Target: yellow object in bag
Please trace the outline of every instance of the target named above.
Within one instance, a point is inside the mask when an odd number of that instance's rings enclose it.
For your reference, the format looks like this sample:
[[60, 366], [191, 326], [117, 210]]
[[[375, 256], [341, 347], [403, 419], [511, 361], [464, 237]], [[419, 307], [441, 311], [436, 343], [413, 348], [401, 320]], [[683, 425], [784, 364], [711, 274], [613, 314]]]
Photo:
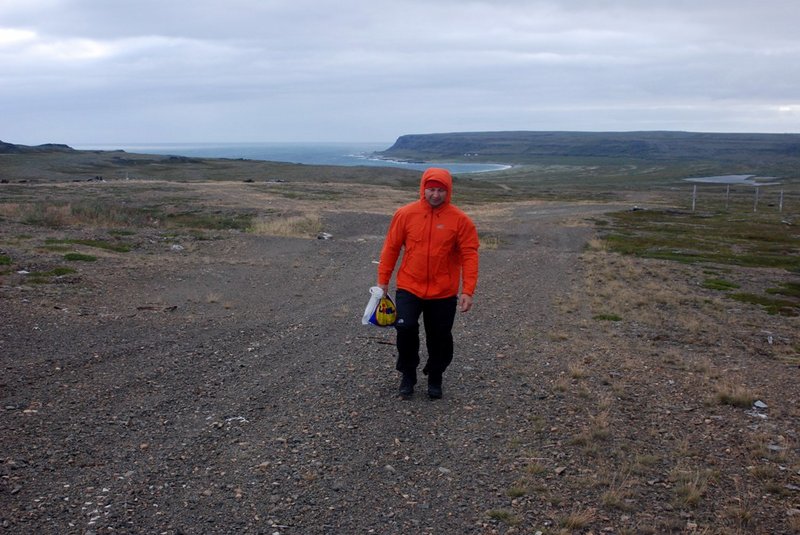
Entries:
[[397, 312], [394, 304], [390, 297], [385, 296], [380, 299], [375, 311], [370, 319], [370, 323], [378, 326], [385, 327], [392, 326], [396, 321]]
[[362, 320], [362, 324], [366, 325], [370, 324], [381, 327], [388, 327], [394, 325], [396, 321], [397, 313], [395, 304], [389, 296], [384, 294], [381, 288], [376, 286], [370, 289], [371, 297], [365, 310]]

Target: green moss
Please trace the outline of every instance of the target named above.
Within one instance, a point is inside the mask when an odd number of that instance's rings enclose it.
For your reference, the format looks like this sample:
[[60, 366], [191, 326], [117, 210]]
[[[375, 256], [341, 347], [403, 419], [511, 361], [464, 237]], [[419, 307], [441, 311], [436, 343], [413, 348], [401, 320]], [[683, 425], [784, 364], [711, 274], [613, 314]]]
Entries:
[[7, 255], [0, 255], [0, 265], [11, 265], [11, 257]]
[[64, 252], [69, 251], [73, 248], [69, 245], [55, 244], [48, 244], [43, 247], [44, 250], [54, 252]]
[[47, 271], [31, 272], [26, 278], [26, 282], [30, 284], [46, 284], [51, 283], [53, 278], [75, 273], [77, 273], [75, 269], [63, 266]]
[[705, 213], [701, 214], [667, 209], [661, 210], [627, 211], [610, 214], [612, 223], [608, 228], [601, 228], [610, 250], [622, 254], [688, 263], [706, 263], [752, 267], [780, 268], [790, 271], [800, 271], [800, 249], [797, 245], [797, 238], [790, 227], [783, 224], [776, 218], [758, 214]]
[[58, 246], [58, 244], [73, 244], [82, 245], [117, 252], [129, 252], [131, 249], [131, 245], [119, 242], [111, 242], [102, 240], [80, 239], [49, 239], [44, 242], [50, 246]]
[[778, 314], [786, 316], [796, 316], [800, 315], [800, 303], [793, 301], [782, 299], [776, 299], [766, 296], [758, 295], [750, 293], [734, 293], [729, 296], [738, 301], [762, 306], [769, 314], [773, 315]]
[[788, 282], [783, 284], [777, 288], [770, 288], [766, 290], [766, 293], [771, 294], [776, 294], [798, 298], [800, 298], [800, 283]]
[[623, 318], [615, 314], [598, 314], [593, 317], [593, 319], [597, 320], [606, 321], [614, 321], [614, 322], [623, 320], [621, 319]]
[[94, 256], [80, 253], [76, 253], [68, 253], [64, 255], [64, 259], [70, 261], [85, 261], [92, 262], [98, 259]]
[[109, 231], [109, 235], [123, 237], [135, 235], [136, 233], [135, 231], [120, 229], [113, 229]]
[[48, 273], [53, 276], [62, 276], [64, 275], [76, 273], [76, 270], [72, 268], [66, 267], [57, 267], [52, 270]]
[[486, 512], [490, 519], [509, 525], [513, 526], [519, 524], [519, 519], [511, 512], [506, 510], [500, 509], [494, 509]]
[[723, 291], [728, 291], [739, 288], [740, 285], [723, 279], [717, 278], [710, 278], [705, 280], [701, 285], [705, 288]]

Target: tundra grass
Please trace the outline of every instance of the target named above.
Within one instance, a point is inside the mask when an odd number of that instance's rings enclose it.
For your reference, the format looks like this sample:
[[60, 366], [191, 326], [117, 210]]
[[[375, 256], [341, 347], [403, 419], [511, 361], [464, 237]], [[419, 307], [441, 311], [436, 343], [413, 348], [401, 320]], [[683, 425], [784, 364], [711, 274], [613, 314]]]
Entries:
[[735, 300], [746, 303], [762, 306], [768, 314], [774, 315], [778, 314], [786, 316], [796, 316], [800, 315], [800, 300], [777, 299], [765, 296], [749, 293], [734, 293], [729, 296]]
[[48, 271], [34, 272], [29, 273], [27, 277], [27, 282], [34, 284], [46, 284], [52, 282], [53, 277], [54, 278], [76, 273], [75, 269], [68, 267], [61, 266]]
[[97, 257], [90, 255], [80, 253], [76, 253], [68, 253], [64, 255], [64, 259], [68, 261], [81, 261], [92, 262], [97, 260]]
[[60, 244], [68, 244], [81, 245], [116, 252], [130, 252], [131, 248], [130, 245], [122, 243], [88, 239], [47, 239], [45, 243], [54, 250], [56, 250]]
[[739, 288], [741, 285], [719, 278], [708, 278], [701, 284], [704, 288], [722, 291], [728, 291]]
[[[792, 223], [796, 215], [771, 212], [754, 212], [750, 210], [722, 210], [702, 213], [671, 209], [633, 210], [610, 214], [610, 223], [599, 228], [608, 250], [625, 255], [666, 260], [690, 264], [702, 264], [777, 269], [800, 274], [800, 229]], [[782, 282], [775, 288], [768, 288], [765, 295], [733, 291], [739, 288], [738, 284], [719, 277], [707, 277], [701, 285], [705, 288], [727, 292], [729, 298], [742, 302], [762, 306], [767, 313], [794, 316], [800, 315], [800, 282]]]
[[678, 210], [658, 209], [618, 212], [611, 214], [611, 224], [601, 229], [611, 251], [642, 257], [665, 259], [688, 263], [703, 263], [757, 267], [779, 268], [800, 273], [800, 232], [795, 225], [787, 225], [784, 219], [773, 214], [713, 213], [696, 213]]
[[777, 288], [768, 288], [765, 293], [771, 294], [775, 294], [797, 298], [800, 298], [800, 283], [791, 282], [787, 282], [782, 284]]
[[187, 228], [195, 228], [211, 230], [234, 230], [245, 231], [252, 225], [253, 215], [249, 213], [239, 213], [205, 212], [201, 210], [192, 210], [179, 213], [163, 215], [164, 222], [169, 226], [173, 226]]

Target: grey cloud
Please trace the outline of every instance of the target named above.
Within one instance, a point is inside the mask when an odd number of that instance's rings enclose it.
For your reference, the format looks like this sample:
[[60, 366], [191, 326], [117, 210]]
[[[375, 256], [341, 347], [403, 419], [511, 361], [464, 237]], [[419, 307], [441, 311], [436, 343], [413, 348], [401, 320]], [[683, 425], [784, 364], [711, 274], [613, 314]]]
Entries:
[[[797, 21], [795, 0], [767, 2], [738, 0], [643, 2], [637, 0], [575, 1], [358, 1], [267, 0], [110, 2], [97, 0], [13, 0], [0, 5], [0, 103], [0, 139], [22, 142], [98, 141], [73, 124], [92, 124], [92, 136], [128, 141], [239, 140], [348, 140], [367, 131], [386, 141], [404, 133], [465, 129], [660, 129], [797, 131], [800, 118]], [[113, 113], [128, 126], [123, 131], [106, 119]]]

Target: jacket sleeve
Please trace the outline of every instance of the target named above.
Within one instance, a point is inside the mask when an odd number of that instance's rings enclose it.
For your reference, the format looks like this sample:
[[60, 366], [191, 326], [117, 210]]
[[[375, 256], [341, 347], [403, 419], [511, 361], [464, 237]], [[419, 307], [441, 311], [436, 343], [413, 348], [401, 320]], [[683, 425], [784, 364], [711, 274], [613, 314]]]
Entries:
[[394, 215], [391, 221], [383, 246], [378, 266], [378, 284], [389, 284], [393, 272], [402, 247], [405, 240], [404, 218], [399, 209]]
[[479, 244], [479, 240], [476, 228], [474, 224], [468, 217], [464, 217], [459, 229], [459, 246], [461, 258], [462, 278], [462, 293], [472, 296], [475, 291], [477, 283], [479, 268], [479, 257], [478, 252]]

